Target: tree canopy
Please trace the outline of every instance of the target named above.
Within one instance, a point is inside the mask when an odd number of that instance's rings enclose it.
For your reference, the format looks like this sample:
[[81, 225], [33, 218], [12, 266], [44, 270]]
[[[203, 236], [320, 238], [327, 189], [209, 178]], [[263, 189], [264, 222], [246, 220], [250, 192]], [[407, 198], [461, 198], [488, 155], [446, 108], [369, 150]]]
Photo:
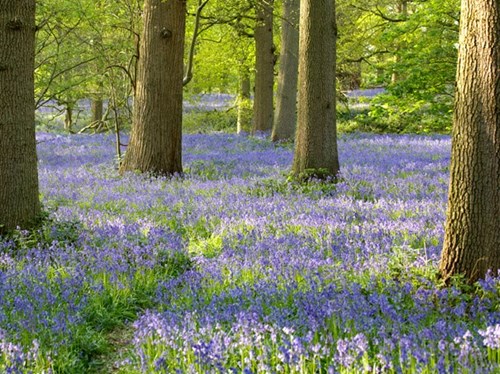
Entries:
[[[337, 46], [337, 80], [339, 93], [354, 89], [380, 87], [385, 89], [385, 94], [376, 98], [368, 108], [344, 110], [341, 105], [339, 121], [346, 120], [359, 129], [400, 132], [450, 132], [457, 48], [459, 7], [458, 1], [451, 0], [441, 1], [337, 0], [338, 41]], [[71, 107], [77, 100], [116, 96], [119, 107], [127, 108], [127, 98], [133, 94], [141, 26], [142, 0], [96, 1], [87, 0], [68, 1], [41, 0], [37, 2], [36, 106], [56, 104]], [[185, 62], [187, 63], [193, 39], [192, 81], [185, 87], [186, 98], [205, 93], [239, 93], [241, 75], [250, 72], [251, 87], [254, 87], [255, 61], [255, 44], [256, 6], [252, 0], [236, 1], [187, 1]], [[279, 30], [283, 19], [281, 0], [274, 3], [274, 49], [279, 52], [281, 43]], [[280, 62], [277, 58], [275, 69], [276, 76]], [[198, 14], [197, 9], [202, 3], [204, 8]], [[196, 38], [192, 38], [197, 23]]]

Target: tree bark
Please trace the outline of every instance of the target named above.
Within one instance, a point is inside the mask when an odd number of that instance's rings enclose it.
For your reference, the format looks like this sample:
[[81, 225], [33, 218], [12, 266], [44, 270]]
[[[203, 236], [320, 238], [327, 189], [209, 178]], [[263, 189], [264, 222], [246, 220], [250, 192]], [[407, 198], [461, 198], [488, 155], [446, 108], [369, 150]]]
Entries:
[[297, 106], [298, 57], [299, 41], [299, 27], [298, 27], [300, 4], [300, 0], [283, 0], [283, 16], [281, 34], [281, 42], [280, 65], [278, 77], [277, 99], [272, 136], [272, 141], [292, 140], [295, 135], [297, 116], [296, 112]]
[[[391, 77], [391, 84], [395, 84], [401, 80], [401, 77], [397, 69], [400, 69], [398, 65], [401, 64], [401, 56], [399, 52], [400, 50], [405, 48], [404, 41], [402, 44], [398, 43], [399, 45], [396, 46], [396, 54], [394, 58], [396, 66], [395, 67], [396, 70], [393, 70]], [[408, 1], [406, 0], [401, 0], [397, 7], [397, 9], [401, 19], [407, 19], [408, 15]]]
[[0, 139], [0, 232], [9, 231], [18, 227], [28, 228], [40, 214], [35, 133], [34, 96], [35, 12], [35, 0], [20, 1], [0, 0]]
[[237, 100], [238, 113], [237, 124], [237, 134], [247, 134], [251, 133], [252, 129], [252, 114], [251, 89], [250, 76], [248, 71], [242, 71], [240, 78], [240, 87]]
[[335, 57], [336, 49], [336, 37], [335, 4], [334, 0], [301, 0], [300, 6], [301, 12], [300, 19], [298, 95], [298, 117], [294, 158], [292, 172], [295, 176], [301, 178], [306, 175], [319, 177], [338, 175], [339, 167], [336, 133], [336, 103], [335, 80], [336, 61]]
[[143, 20], [144, 24], [140, 47], [132, 132], [128, 147], [121, 168], [121, 172], [134, 170], [151, 173], [155, 175], [171, 175], [182, 172], [181, 144], [182, 140], [183, 59], [184, 49], [186, 0], [145, 0]]
[[255, 95], [254, 98], [254, 115], [253, 132], [271, 131], [273, 126], [273, 96], [274, 74], [274, 55], [273, 32], [273, 0], [258, 0], [256, 7], [257, 11], [257, 18], [254, 36], [255, 37], [256, 53]]
[[72, 132], [73, 120], [73, 104], [71, 103], [66, 103], [65, 106], [64, 128], [67, 131], [71, 133]]
[[494, 0], [462, 0], [461, 10], [460, 37], [451, 161], [449, 194], [445, 235], [440, 267], [441, 274], [446, 283], [453, 275], [462, 274], [471, 282], [483, 277], [490, 268], [496, 273], [500, 267], [500, 48], [500, 4]]
[[96, 98], [98, 99], [93, 99], [91, 102], [91, 123], [97, 123], [102, 121], [103, 117], [103, 102], [102, 98]]

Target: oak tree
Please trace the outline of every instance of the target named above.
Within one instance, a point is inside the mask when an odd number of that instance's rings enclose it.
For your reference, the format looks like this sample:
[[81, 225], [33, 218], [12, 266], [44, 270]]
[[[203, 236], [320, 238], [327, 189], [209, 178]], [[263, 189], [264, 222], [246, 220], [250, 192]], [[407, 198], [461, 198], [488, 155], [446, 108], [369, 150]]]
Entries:
[[301, 0], [300, 11], [298, 97], [298, 118], [292, 174], [298, 177], [306, 175], [319, 177], [334, 176], [339, 172], [339, 166], [336, 133], [335, 53], [336, 47], [335, 0]]
[[500, 48], [500, 3], [495, 0], [462, 0], [457, 80], [450, 174], [450, 182], [445, 237], [440, 266], [441, 275], [446, 282], [454, 275], [462, 274], [471, 282], [483, 277], [490, 268], [495, 272], [500, 268]]
[[186, 0], [170, 0], [166, 2], [161, 0], [145, 0], [143, 19], [144, 24], [141, 38], [135, 96], [132, 132], [127, 150], [121, 168], [121, 172], [132, 171], [148, 172], [157, 175], [171, 175], [182, 172], [181, 146], [182, 136], [183, 67], [186, 11]]
[[16, 1], [8, 0], [0, 0], [0, 159], [0, 231], [8, 231], [14, 229], [18, 226], [27, 228], [36, 219], [40, 212], [35, 132], [34, 104], [35, 0]]

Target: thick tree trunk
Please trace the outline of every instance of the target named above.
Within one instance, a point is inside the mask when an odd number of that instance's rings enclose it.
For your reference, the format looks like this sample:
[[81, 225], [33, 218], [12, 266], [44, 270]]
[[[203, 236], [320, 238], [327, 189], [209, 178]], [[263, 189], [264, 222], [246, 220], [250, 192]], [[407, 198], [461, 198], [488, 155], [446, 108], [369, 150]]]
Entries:
[[14, 229], [18, 226], [25, 228], [32, 224], [40, 213], [35, 133], [34, 100], [34, 62], [35, 0], [14, 1], [10, 0], [0, 0], [0, 159], [0, 232]]
[[336, 103], [335, 80], [336, 27], [335, 16], [335, 0], [301, 0], [299, 55], [299, 64], [298, 117], [293, 166], [292, 173], [298, 177], [313, 175], [319, 177], [337, 175], [339, 168], [336, 133]]
[[240, 82], [240, 87], [238, 95], [237, 104], [238, 109], [237, 128], [237, 134], [249, 134], [252, 130], [252, 112], [251, 89], [250, 76], [248, 71], [246, 71], [241, 73]]
[[271, 131], [273, 126], [273, 96], [274, 74], [274, 57], [273, 30], [273, 0], [258, 0], [256, 7], [257, 11], [257, 21], [255, 29], [256, 61], [255, 87], [253, 129], [254, 132], [267, 131]]
[[490, 268], [495, 274], [500, 267], [500, 48], [500, 4], [494, 0], [462, 0], [460, 42], [457, 78], [457, 85], [450, 174], [450, 184], [444, 244], [440, 266], [442, 277], [447, 282], [452, 275], [462, 274], [471, 282], [483, 277]]
[[184, 52], [185, 20], [186, 4], [185, 0], [145, 0], [143, 20], [144, 25], [140, 48], [132, 133], [120, 172], [135, 170], [161, 175], [170, 175], [182, 172], [181, 148], [182, 134], [183, 59]]
[[297, 104], [298, 59], [299, 37], [299, 27], [298, 23], [299, 19], [300, 0], [283, 0], [283, 15], [281, 35], [282, 44], [281, 47], [276, 109], [272, 137], [272, 141], [292, 140], [294, 138], [297, 118], [296, 112]]

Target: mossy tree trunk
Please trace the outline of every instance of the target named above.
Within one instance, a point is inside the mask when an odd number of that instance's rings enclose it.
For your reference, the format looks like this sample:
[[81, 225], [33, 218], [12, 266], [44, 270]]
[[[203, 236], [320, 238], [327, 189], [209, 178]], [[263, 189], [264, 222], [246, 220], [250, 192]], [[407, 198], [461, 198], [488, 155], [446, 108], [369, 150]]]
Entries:
[[0, 0], [0, 159], [0, 232], [12, 230], [19, 226], [27, 229], [35, 220], [40, 213], [36, 148], [34, 105], [35, 0], [18, 1], [6, 0]]
[[134, 107], [133, 126], [130, 140], [120, 171], [137, 171], [150, 173], [156, 175], [170, 175], [182, 173], [182, 160], [181, 153], [182, 129], [183, 68], [186, 4], [186, 0], [146, 0], [144, 6], [143, 20], [144, 24], [140, 47]]
[[311, 176], [322, 177], [338, 175], [339, 167], [336, 131], [336, 103], [335, 80], [336, 61], [335, 57], [336, 49], [336, 37], [335, 4], [334, 0], [301, 0], [300, 7], [299, 69], [298, 82], [298, 116], [294, 158], [292, 172], [296, 177]]
[[440, 266], [441, 275], [445, 281], [458, 274], [464, 275], [471, 283], [485, 276], [489, 268], [495, 273], [500, 269], [500, 47], [500, 2], [493, 0], [462, 0], [461, 13], [459, 51], [451, 161], [449, 193], [445, 237]]

